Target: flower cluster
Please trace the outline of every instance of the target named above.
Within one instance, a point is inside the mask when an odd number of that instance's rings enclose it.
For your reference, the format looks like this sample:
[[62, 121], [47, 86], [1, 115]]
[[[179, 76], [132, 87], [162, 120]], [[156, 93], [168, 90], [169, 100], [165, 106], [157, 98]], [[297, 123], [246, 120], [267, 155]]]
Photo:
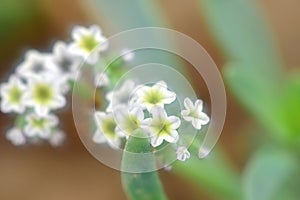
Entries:
[[190, 153], [185, 146], [180, 145], [180, 135], [178, 130], [181, 125], [182, 119], [190, 123], [196, 130], [200, 130], [202, 126], [209, 122], [209, 117], [203, 111], [203, 102], [200, 100], [196, 100], [194, 104], [189, 98], [185, 98], [184, 103], [185, 109], [181, 111], [180, 116], [169, 115], [167, 107], [170, 104], [174, 103], [177, 98], [176, 93], [168, 89], [167, 85], [164, 81], [160, 81], [151, 85], [136, 85], [134, 81], [130, 80], [126, 80], [119, 88], [107, 93], [106, 97], [108, 104], [105, 111], [96, 111], [94, 116], [97, 125], [97, 129], [93, 136], [94, 143], [106, 143], [113, 148], [120, 148], [122, 142], [137, 130], [142, 130], [147, 134], [150, 139], [150, 142], [153, 148], [159, 148], [163, 146], [167, 143], [170, 143], [175, 149], [174, 153], [176, 154], [178, 160], [184, 161], [190, 157]]
[[105, 105], [104, 109], [94, 112], [95, 129], [92, 138], [95, 143], [106, 143], [113, 148], [120, 148], [138, 129], [146, 133], [154, 150], [158, 150], [167, 144], [171, 145], [178, 160], [184, 161], [190, 157], [187, 145], [182, 142], [183, 133], [179, 131], [181, 126], [188, 124], [198, 131], [209, 122], [209, 116], [203, 112], [203, 103], [200, 99], [193, 101], [189, 98], [185, 98], [183, 104], [185, 108], [175, 115], [170, 113], [170, 105], [178, 101], [177, 94], [169, 89], [166, 82], [162, 81], [147, 85], [137, 84], [138, 80], [125, 80], [115, 89], [111, 90], [119, 80], [118, 76], [123, 64], [130, 61], [134, 58], [134, 53], [126, 48], [121, 53], [124, 62], [105, 71], [96, 69], [100, 62], [105, 64], [105, 60], [100, 54], [108, 48], [108, 41], [102, 34], [101, 30], [98, 26], [94, 25], [87, 28], [76, 26], [72, 32], [72, 41], [67, 43], [59, 41], [54, 44], [52, 52], [48, 53], [42, 53], [32, 49], [26, 53], [24, 61], [16, 68], [15, 73], [11, 75], [6, 83], [2, 83], [0, 87], [1, 109], [2, 113], [14, 113], [18, 114], [14, 127], [7, 131], [6, 138], [16, 145], [22, 145], [28, 142], [36, 142], [44, 139], [54, 146], [60, 145], [66, 136], [59, 128], [59, 120], [55, 113], [58, 109], [65, 107], [67, 103], [66, 96], [71, 89], [80, 71], [80, 66], [83, 61], [94, 69], [94, 86], [105, 95], [106, 105], [102, 101], [101, 105]]
[[[58, 129], [59, 120], [54, 114], [55, 111], [62, 108], [66, 105], [66, 93], [71, 90], [72, 83], [76, 78], [81, 62], [85, 59], [88, 64], [93, 64], [98, 61], [100, 52], [106, 49], [106, 38], [103, 36], [100, 28], [94, 25], [88, 28], [80, 27], [75, 27], [72, 32], [72, 41], [69, 43], [59, 41], [54, 44], [52, 52], [48, 53], [42, 53], [35, 50], [31, 50], [26, 53], [24, 61], [16, 67], [15, 73], [11, 75], [6, 83], [2, 83], [0, 87], [1, 105], [1, 111], [4, 113], [15, 113], [18, 115], [16, 119], [15, 126], [6, 133], [6, 138], [16, 145], [21, 145], [27, 142], [46, 140], [53, 146], [57, 146], [61, 144], [65, 137], [64, 133]], [[100, 76], [105, 78], [105, 75]]]

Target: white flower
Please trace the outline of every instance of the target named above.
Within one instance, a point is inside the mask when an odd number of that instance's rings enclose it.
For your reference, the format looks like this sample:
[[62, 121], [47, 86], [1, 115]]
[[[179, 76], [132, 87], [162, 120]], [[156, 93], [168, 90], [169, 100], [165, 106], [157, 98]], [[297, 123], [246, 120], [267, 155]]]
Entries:
[[185, 161], [185, 160], [190, 158], [190, 153], [185, 146], [181, 146], [177, 148], [176, 153], [177, 159], [181, 161]]
[[123, 106], [121, 105], [128, 106], [129, 104], [132, 96], [131, 94], [135, 87], [135, 83], [131, 80], [128, 80], [123, 83], [123, 85], [118, 90], [114, 90], [108, 93], [106, 97], [106, 98], [109, 102], [109, 104], [106, 110], [108, 112], [112, 112], [113, 107], [115, 108], [118, 106]]
[[135, 107], [127, 109], [129, 108], [127, 107], [119, 107], [115, 112], [114, 114], [115, 120], [118, 126], [118, 127], [117, 131], [119, 135], [124, 135], [129, 136], [136, 130], [140, 128], [141, 128], [142, 121], [144, 120], [144, 113], [142, 108], [140, 107]]
[[44, 139], [49, 139], [51, 135], [52, 129], [56, 127], [59, 121], [57, 117], [54, 115], [50, 114], [46, 116], [43, 117], [38, 115], [34, 113], [31, 113], [27, 115], [25, 119], [26, 120], [26, 124], [24, 130], [24, 134], [28, 137], [38, 137]]
[[106, 73], [103, 72], [101, 73], [96, 74], [94, 81], [94, 85], [98, 87], [101, 87], [109, 85], [110, 81]]
[[117, 125], [113, 117], [112, 113], [106, 114], [108, 113], [100, 112], [95, 112], [95, 115], [94, 115], [96, 123], [98, 129], [93, 137], [93, 141], [97, 143], [103, 143], [105, 137], [105, 139], [112, 148], [116, 148], [119, 147], [121, 141], [120, 140], [121, 135], [118, 135], [117, 129]]
[[53, 147], [57, 147], [62, 145], [65, 139], [65, 134], [61, 131], [57, 130], [59, 131], [55, 131], [51, 136], [49, 140], [49, 142]]
[[100, 129], [98, 127], [93, 135], [93, 138], [92, 138], [95, 143], [100, 143], [98, 144], [105, 143], [107, 140], [102, 131], [98, 130]]
[[134, 55], [133, 51], [127, 50], [129, 49], [124, 49], [122, 52], [122, 56], [124, 60], [128, 62], [132, 60], [133, 60], [134, 56]]
[[98, 61], [100, 52], [106, 50], [108, 46], [108, 42], [106, 38], [102, 35], [102, 32], [99, 26], [94, 25], [88, 28], [77, 26], [73, 29], [72, 34], [73, 41], [70, 45], [70, 51], [75, 55], [82, 57], [83, 59], [87, 59], [88, 64], [94, 64]]
[[8, 131], [6, 135], [6, 137], [10, 142], [11, 140], [12, 144], [16, 145], [17, 146], [22, 145], [26, 143], [26, 139], [21, 130], [17, 128], [13, 128], [9, 130]]
[[45, 75], [55, 77], [59, 70], [56, 66], [52, 65], [49, 65], [49, 62], [50, 54], [41, 53], [35, 50], [31, 50], [27, 52], [25, 56], [25, 60], [17, 67], [16, 71], [18, 75], [24, 78], [29, 78], [29, 79], [34, 76], [38, 76], [42, 74], [47, 74]]
[[50, 111], [51, 110], [61, 108], [65, 106], [66, 102], [65, 98], [62, 93], [61, 87], [65, 84], [64, 80], [59, 80], [59, 79], [52, 81], [51, 79], [47, 79], [46, 77], [41, 76], [39, 77], [33, 77], [29, 80], [28, 87], [28, 91], [25, 95], [26, 102], [28, 106], [33, 107], [36, 113], [43, 116], [47, 115]]
[[166, 111], [162, 108], [158, 106], [152, 108], [151, 112], [152, 116], [152, 118], [145, 119], [143, 122], [143, 126], [148, 128], [149, 131], [151, 136], [151, 143], [153, 147], [156, 147], [162, 144], [164, 140], [170, 143], [175, 143], [178, 141], [179, 137], [178, 133], [176, 129], [178, 129], [181, 123], [180, 119], [178, 117], [174, 116], [167, 116], [167, 115]]
[[55, 43], [53, 49], [53, 54], [49, 59], [49, 65], [52, 65], [54, 69], [55, 68], [58, 68], [60, 72], [60, 76], [67, 76], [67, 79], [72, 80], [74, 80], [76, 78], [77, 74], [80, 64], [81, 61], [72, 54], [70, 52], [68, 46], [64, 43], [65, 42], [59, 41]]
[[151, 87], [149, 86], [142, 86], [137, 88], [136, 91], [136, 103], [142, 106], [148, 110], [149, 112], [155, 106], [159, 106], [163, 108], [164, 108], [164, 104], [171, 104], [176, 98], [176, 94], [173, 92], [169, 91], [165, 82], [164, 81], [160, 81]]
[[26, 90], [26, 86], [24, 85], [20, 79], [15, 76], [11, 76], [8, 82], [9, 83], [5, 83], [1, 84], [0, 88], [1, 102], [1, 111], [5, 113], [14, 112], [18, 113], [22, 113], [24, 112], [26, 107], [24, 99], [24, 94]]
[[203, 111], [202, 113], [203, 107], [203, 102], [200, 100], [196, 100], [195, 105], [189, 98], [185, 98], [184, 103], [186, 110], [182, 110], [181, 113], [182, 117], [187, 121], [191, 122], [194, 128], [198, 130], [200, 130], [202, 126], [202, 125], [206, 125], [209, 121], [210, 120], [208, 116]]

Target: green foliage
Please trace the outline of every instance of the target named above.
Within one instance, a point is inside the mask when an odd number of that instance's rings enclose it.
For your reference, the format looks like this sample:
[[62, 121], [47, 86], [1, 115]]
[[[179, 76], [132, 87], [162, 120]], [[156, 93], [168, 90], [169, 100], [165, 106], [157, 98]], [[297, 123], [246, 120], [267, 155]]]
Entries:
[[273, 75], [277, 74], [282, 63], [278, 54], [277, 49], [273, 42], [272, 33], [267, 29], [267, 25], [258, 9], [256, 7], [253, 1], [249, 0], [229, 0], [225, 1], [221, 0], [198, 0], [201, 2], [200, 6], [203, 13], [213, 34], [218, 42], [218, 43], [225, 54], [230, 61], [244, 62], [252, 64], [251, 68], [257, 68], [261, 71], [268, 73], [272, 70]]
[[[188, 161], [184, 162], [179, 161], [175, 162], [173, 168], [174, 172], [186, 179], [191, 180], [195, 184], [200, 186], [207, 191], [212, 195], [221, 199], [236, 200], [240, 200], [242, 196], [240, 192], [241, 191], [240, 184], [239, 176], [225, 157], [227, 156], [220, 152], [222, 151], [217, 151], [212, 152], [208, 158], [200, 160], [197, 156], [192, 156]], [[193, 152], [192, 155], [197, 155], [197, 152]]]
[[99, 13], [105, 20], [108, 24], [106, 25], [110, 26], [110, 29], [117, 32], [126, 30], [134, 28], [154, 26], [162, 26], [166, 28], [167, 24], [164, 20], [164, 17], [159, 7], [155, 1], [143, 1], [121, 0], [123, 1], [115, 0], [90, 0], [91, 3], [95, 4], [100, 12]]
[[[258, 151], [248, 163], [244, 175], [244, 180], [243, 184], [244, 188], [244, 200], [273, 200], [278, 195], [280, 195], [282, 189], [285, 185], [288, 179], [293, 173], [297, 169], [296, 161], [291, 155], [290, 153], [284, 150], [276, 148], [264, 147]], [[281, 196], [281, 199], [286, 199], [286, 196]]]

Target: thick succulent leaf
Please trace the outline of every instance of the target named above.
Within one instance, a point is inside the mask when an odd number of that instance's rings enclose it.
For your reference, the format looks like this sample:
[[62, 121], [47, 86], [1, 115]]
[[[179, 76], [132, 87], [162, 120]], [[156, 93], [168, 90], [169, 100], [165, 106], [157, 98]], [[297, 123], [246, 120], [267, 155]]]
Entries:
[[293, 174], [296, 167], [296, 160], [292, 157], [290, 153], [284, 151], [277, 148], [273, 148], [265, 147], [257, 152], [250, 161], [246, 167], [244, 174], [243, 188], [246, 200], [271, 200], [275, 198], [279, 192], [284, 190], [285, 184], [289, 177]]

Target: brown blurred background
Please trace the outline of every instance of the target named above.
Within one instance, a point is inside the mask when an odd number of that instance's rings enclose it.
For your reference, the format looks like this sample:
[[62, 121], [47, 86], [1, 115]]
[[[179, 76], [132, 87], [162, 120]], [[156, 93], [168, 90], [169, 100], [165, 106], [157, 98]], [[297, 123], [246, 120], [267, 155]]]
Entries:
[[[59, 148], [52, 148], [48, 145], [32, 145], [16, 148], [5, 139], [4, 133], [12, 124], [13, 117], [6, 115], [0, 114], [0, 199], [7, 200], [37, 200], [70, 199], [74, 200], [89, 199], [100, 199], [121, 200], [125, 198], [121, 185], [119, 172], [106, 167], [93, 158], [85, 149], [79, 140], [73, 125], [70, 109], [60, 114], [63, 121], [62, 128], [67, 134], [67, 140], [64, 146]], [[91, 24], [95, 22], [101, 24], [101, 19], [96, 19], [88, 13], [86, 9], [81, 8], [79, 4], [80, 0], [14, 0], [20, 9], [30, 1], [34, 1], [35, 5], [29, 13], [18, 21], [13, 20], [13, 24], [5, 24], [0, 32], [0, 79], [2, 83], [20, 60], [27, 49], [33, 48], [41, 50], [49, 50], [54, 40], [67, 40], [71, 27], [75, 24]], [[257, 2], [271, 26], [273, 30], [286, 65], [292, 67], [299, 66], [300, 62], [300, 14], [299, 10], [300, 0], [265, 0]], [[184, 1], [180, 0], [159, 0], [170, 23], [171, 27], [192, 37], [205, 47], [219, 67], [223, 65], [224, 60], [208, 30], [195, 2], [191, 0]], [[250, 149], [250, 145], [238, 142], [240, 137], [247, 137], [241, 130], [254, 124], [246, 113], [232, 96], [228, 93], [228, 111], [226, 125], [218, 145], [224, 145], [232, 160], [238, 168], [242, 167]], [[209, 199], [206, 191], [197, 188], [173, 174], [161, 171], [161, 176], [170, 199], [187, 199], [192, 200], [199, 195], [205, 199]], [[0, 0], [0, 10], [2, 5], [5, 0]], [[203, 98], [210, 100], [206, 93]], [[11, 30], [6, 33], [5, 29]]]

